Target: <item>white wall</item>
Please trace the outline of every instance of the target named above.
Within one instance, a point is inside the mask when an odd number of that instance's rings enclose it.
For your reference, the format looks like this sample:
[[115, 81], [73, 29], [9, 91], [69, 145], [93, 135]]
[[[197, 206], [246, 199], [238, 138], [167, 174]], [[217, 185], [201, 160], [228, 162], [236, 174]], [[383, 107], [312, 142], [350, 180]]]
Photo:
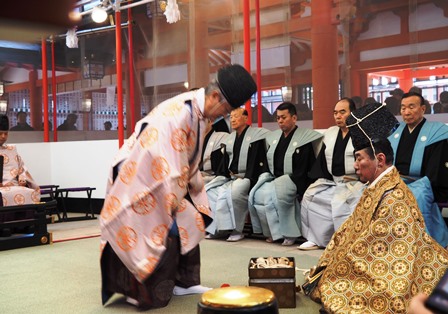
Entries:
[[[25, 143], [15, 144], [19, 153], [24, 161], [26, 166], [35, 180], [40, 185], [55, 184], [63, 188], [88, 186], [97, 188], [92, 194], [92, 198], [104, 198], [108, 175], [111, 163], [118, 151], [118, 140], [102, 140], [97, 141], [60, 142], [54, 143]], [[86, 197], [85, 193], [72, 193], [69, 197]]]

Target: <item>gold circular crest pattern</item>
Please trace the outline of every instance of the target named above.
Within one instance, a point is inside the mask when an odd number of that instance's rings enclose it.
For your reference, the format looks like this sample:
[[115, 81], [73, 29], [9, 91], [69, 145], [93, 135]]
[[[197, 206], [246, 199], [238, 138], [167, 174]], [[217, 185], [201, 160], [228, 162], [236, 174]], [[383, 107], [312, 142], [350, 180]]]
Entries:
[[374, 236], [378, 237], [382, 237], [386, 236], [389, 232], [389, 228], [386, 222], [382, 220], [378, 220], [372, 223], [372, 229]]
[[394, 261], [391, 263], [391, 270], [394, 275], [398, 276], [402, 276], [410, 271], [410, 266], [408, 262], [403, 259], [399, 259]]
[[372, 198], [369, 196], [367, 196], [362, 204], [364, 205], [362, 205], [365, 210], [370, 210], [370, 208], [372, 204]]
[[387, 309], [388, 303], [385, 297], [381, 295], [377, 296], [374, 296], [369, 300], [371, 308], [375, 311], [379, 313], [384, 313]]
[[120, 181], [127, 185], [131, 184], [130, 183], [134, 178], [136, 174], [137, 168], [137, 164], [135, 161], [129, 160], [123, 164], [119, 172], [119, 175]]
[[152, 213], [156, 206], [156, 200], [152, 193], [148, 191], [142, 191], [144, 192], [139, 192], [135, 194], [132, 198], [132, 209], [136, 214], [141, 215], [146, 215]]
[[394, 256], [398, 258], [406, 256], [409, 252], [409, 248], [406, 242], [402, 240], [397, 240], [391, 243], [391, 252]]
[[24, 195], [19, 193], [14, 196], [14, 200], [15, 204], [19, 205], [23, 205], [25, 202], [25, 197]]
[[178, 186], [183, 189], [187, 187], [188, 182], [189, 178], [189, 169], [191, 169], [187, 166], [183, 166], [181, 170], [181, 173], [178, 179]]
[[403, 238], [407, 236], [409, 232], [409, 225], [406, 224], [406, 223], [399, 221], [393, 224], [391, 230], [393, 235], [398, 238]]
[[167, 193], [169, 194], [165, 195], [165, 209], [167, 213], [167, 214], [171, 216], [177, 210], [179, 202], [175, 194], [173, 193]]
[[41, 197], [40, 192], [35, 190], [34, 190], [31, 195], [31, 198], [33, 202], [39, 202]]
[[353, 282], [352, 286], [355, 293], [361, 293], [367, 290], [369, 284], [367, 280], [363, 278], [358, 278]]
[[429, 263], [435, 260], [435, 256], [434, 251], [427, 247], [420, 249], [420, 255], [423, 260], [425, 263]]
[[388, 245], [384, 240], [380, 239], [374, 241], [373, 242], [370, 247], [372, 255], [378, 258], [383, 257], [387, 254], [388, 250]]
[[361, 295], [354, 295], [349, 301], [349, 305], [351, 309], [361, 311], [366, 308], [368, 303], [367, 302], [366, 298]]
[[363, 240], [358, 240], [360, 241], [356, 241], [353, 246], [353, 253], [356, 257], [360, 258], [365, 257], [368, 253], [368, 244]]
[[179, 129], [174, 130], [171, 136], [171, 145], [173, 149], [177, 152], [183, 152], [186, 150], [187, 144], [187, 132], [183, 129], [179, 128]]
[[330, 296], [329, 299], [329, 303], [332, 304], [332, 310], [336, 310], [345, 307], [347, 303], [346, 299], [340, 296], [334, 295], [336, 296]]
[[119, 247], [124, 251], [129, 251], [133, 249], [134, 249], [137, 244], [138, 240], [138, 237], [136, 231], [132, 228], [128, 226], [121, 226], [118, 231], [116, 235], [116, 242]]
[[162, 180], [170, 174], [170, 168], [168, 163], [166, 159], [162, 157], [158, 157], [154, 158], [151, 164], [151, 172], [152, 176], [156, 181], [160, 181]]
[[402, 277], [398, 278], [394, 278], [396, 279], [392, 280], [391, 285], [392, 291], [398, 294], [402, 294], [405, 293], [408, 289], [410, 283], [408, 282], [406, 278]]
[[121, 209], [121, 201], [116, 197], [112, 195], [109, 195], [106, 199], [102, 210], [100, 216], [105, 220], [109, 220], [113, 217], [114, 217], [117, 212]]
[[406, 313], [406, 304], [403, 298], [398, 296], [393, 298], [392, 299], [390, 303], [391, 305], [391, 309], [393, 313]]
[[350, 266], [348, 262], [344, 261], [338, 261], [335, 268], [337, 276], [344, 276], [348, 275], [348, 274], [350, 270]]
[[373, 282], [372, 289], [373, 291], [377, 293], [381, 293], [385, 291], [389, 288], [389, 284], [387, 280], [380, 278], [375, 278]]
[[402, 200], [405, 198], [405, 194], [404, 190], [400, 188], [395, 188], [397, 189], [393, 189], [392, 194], [392, 195], [395, 199]]
[[355, 225], [354, 228], [355, 232], [361, 232], [359, 231], [363, 230], [364, 223], [363, 223], [362, 219], [358, 219], [355, 221]]
[[383, 260], [379, 259], [372, 262], [371, 270], [375, 275], [380, 276], [384, 276], [387, 272], [389, 268], [387, 263]]
[[407, 208], [408, 208], [405, 203], [401, 202], [396, 202], [393, 206], [393, 215], [398, 219], [404, 219], [407, 215]]
[[140, 135], [139, 134], [138, 140], [139, 144], [142, 148], [147, 149], [152, 146], [152, 145], [158, 141], [159, 134], [157, 129], [153, 127], [146, 127]]
[[333, 287], [337, 292], [342, 293], [346, 291], [350, 285], [351, 284], [347, 281], [349, 280], [342, 279], [338, 279], [340, 280], [336, 280], [336, 281], [333, 285]]
[[435, 278], [436, 274], [434, 270], [430, 267], [426, 266], [423, 266], [421, 270], [421, 275], [424, 280], [429, 281], [433, 281]]
[[356, 260], [353, 264], [353, 272], [357, 275], [361, 275], [365, 274], [368, 270], [369, 267], [367, 262], [362, 260]]
[[158, 246], [159, 246], [163, 245], [168, 233], [168, 229], [167, 225], [163, 224], [160, 224], [152, 229], [150, 236], [152, 242]]

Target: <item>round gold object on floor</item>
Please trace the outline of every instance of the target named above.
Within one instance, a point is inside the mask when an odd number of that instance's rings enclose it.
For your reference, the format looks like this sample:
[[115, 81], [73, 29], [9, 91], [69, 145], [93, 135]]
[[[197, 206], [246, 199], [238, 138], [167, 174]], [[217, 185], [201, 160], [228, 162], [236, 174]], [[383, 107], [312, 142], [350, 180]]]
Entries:
[[251, 286], [244, 287], [242, 286], [236, 286], [234, 287], [229, 287], [213, 289], [202, 294], [201, 300], [198, 304], [198, 314], [248, 313], [267, 314], [279, 314], [278, 305], [274, 293], [270, 290], [259, 287]]

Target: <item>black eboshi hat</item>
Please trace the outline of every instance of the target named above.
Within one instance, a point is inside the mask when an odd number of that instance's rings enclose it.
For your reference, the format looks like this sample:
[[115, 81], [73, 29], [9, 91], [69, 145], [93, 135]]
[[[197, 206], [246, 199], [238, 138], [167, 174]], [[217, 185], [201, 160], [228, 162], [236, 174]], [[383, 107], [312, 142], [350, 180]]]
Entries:
[[387, 108], [385, 104], [373, 103], [362, 107], [352, 112], [346, 119], [346, 123], [349, 128], [355, 152], [370, 146], [371, 147], [373, 142], [377, 140], [386, 138], [395, 131], [399, 124], [398, 120], [396, 118]]
[[216, 80], [220, 90], [223, 95], [229, 104], [234, 108], [238, 108], [251, 98], [251, 97], [257, 90], [257, 86], [254, 80], [249, 72], [242, 66], [238, 64], [232, 64], [234, 65], [229, 65], [222, 68], [218, 71]]
[[5, 115], [0, 115], [0, 131], [8, 131], [9, 129], [9, 120], [7, 116]]

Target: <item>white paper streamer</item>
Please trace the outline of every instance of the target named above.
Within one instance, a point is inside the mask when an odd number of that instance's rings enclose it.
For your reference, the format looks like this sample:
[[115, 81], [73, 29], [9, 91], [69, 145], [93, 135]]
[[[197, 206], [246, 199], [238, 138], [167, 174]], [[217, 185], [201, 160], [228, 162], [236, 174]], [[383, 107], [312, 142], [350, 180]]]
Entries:
[[78, 39], [76, 33], [76, 28], [72, 28], [67, 31], [66, 38], [66, 46], [69, 48], [78, 48]]
[[167, 3], [166, 9], [164, 13], [165, 17], [166, 16], [168, 24], [169, 23], [174, 23], [180, 20], [180, 12], [176, 0], [168, 0]]

